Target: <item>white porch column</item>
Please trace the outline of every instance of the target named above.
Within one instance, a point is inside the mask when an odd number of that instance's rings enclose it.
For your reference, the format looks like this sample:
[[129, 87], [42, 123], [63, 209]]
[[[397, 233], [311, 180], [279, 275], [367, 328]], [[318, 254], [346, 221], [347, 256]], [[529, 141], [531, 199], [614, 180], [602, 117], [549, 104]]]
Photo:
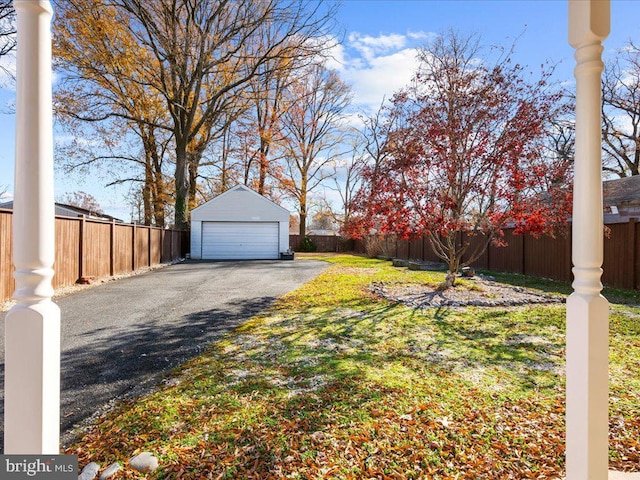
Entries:
[[603, 256], [603, 217], [601, 163], [601, 76], [603, 69], [601, 43], [610, 32], [610, 0], [569, 0], [569, 42], [575, 49], [576, 109], [575, 162], [573, 217], [573, 255], [574, 290], [567, 302], [566, 368], [567, 380], [567, 411], [566, 415], [567, 435], [566, 460], [567, 480], [607, 480], [608, 474], [608, 302], [600, 293]]
[[52, 105], [51, 62], [51, 41], [50, 24], [52, 9], [50, 2], [43, 0], [14, 0], [18, 24], [16, 131], [15, 191], [13, 221], [13, 261], [15, 268], [16, 289], [14, 295], [18, 304], [7, 313], [5, 321], [5, 417], [4, 422], [5, 454], [57, 454], [59, 450], [60, 338], [60, 315], [58, 307], [51, 301], [55, 235], [54, 226]]

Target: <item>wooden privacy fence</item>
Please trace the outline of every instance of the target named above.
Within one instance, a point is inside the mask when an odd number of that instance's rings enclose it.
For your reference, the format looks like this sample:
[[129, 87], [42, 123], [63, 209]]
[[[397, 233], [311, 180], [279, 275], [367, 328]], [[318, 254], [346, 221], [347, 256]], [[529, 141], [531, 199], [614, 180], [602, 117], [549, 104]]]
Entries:
[[[155, 227], [119, 223], [83, 217], [69, 217], [55, 216], [55, 256], [53, 284], [55, 289], [75, 284], [82, 277], [102, 278], [131, 272], [141, 268], [171, 261], [183, 257], [188, 252], [189, 244], [188, 232], [175, 230], [167, 230]], [[0, 210], [0, 302], [10, 299], [15, 288], [13, 276], [11, 239], [12, 235], [12, 212], [8, 210]]]
[[[352, 251], [354, 248], [354, 240], [346, 239], [342, 237], [334, 235], [306, 235], [314, 243], [317, 252], [339, 252]], [[296, 251], [298, 250], [300, 243], [300, 234], [291, 234], [289, 237], [289, 243], [291, 248]]]
[[[499, 272], [510, 272], [564, 281], [572, 281], [571, 263], [571, 224], [565, 235], [533, 237], [529, 235], [513, 235], [513, 229], [505, 229], [505, 237], [506, 247], [490, 246], [479, 259], [471, 265], [476, 268]], [[603, 283], [610, 286], [628, 289], [640, 290], [640, 225], [634, 218], [627, 222], [606, 225], [604, 241]], [[411, 241], [385, 237], [383, 249], [388, 256], [399, 258], [442, 262], [431, 250], [427, 237]], [[354, 251], [365, 252], [364, 242], [356, 241]]]

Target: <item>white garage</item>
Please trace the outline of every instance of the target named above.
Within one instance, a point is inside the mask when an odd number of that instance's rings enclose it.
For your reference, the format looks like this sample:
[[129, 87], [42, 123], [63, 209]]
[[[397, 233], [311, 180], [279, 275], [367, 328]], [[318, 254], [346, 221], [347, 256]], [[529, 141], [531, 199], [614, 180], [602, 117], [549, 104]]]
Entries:
[[198, 259], [225, 260], [254, 259], [277, 259], [289, 249], [289, 211], [271, 201], [244, 185], [238, 185], [191, 211], [191, 258]]

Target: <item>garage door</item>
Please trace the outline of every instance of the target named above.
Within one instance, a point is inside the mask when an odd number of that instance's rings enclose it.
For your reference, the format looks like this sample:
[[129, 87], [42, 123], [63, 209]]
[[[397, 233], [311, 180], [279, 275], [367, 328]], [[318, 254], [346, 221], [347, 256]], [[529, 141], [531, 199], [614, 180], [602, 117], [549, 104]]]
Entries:
[[202, 259], [279, 259], [279, 222], [202, 222]]

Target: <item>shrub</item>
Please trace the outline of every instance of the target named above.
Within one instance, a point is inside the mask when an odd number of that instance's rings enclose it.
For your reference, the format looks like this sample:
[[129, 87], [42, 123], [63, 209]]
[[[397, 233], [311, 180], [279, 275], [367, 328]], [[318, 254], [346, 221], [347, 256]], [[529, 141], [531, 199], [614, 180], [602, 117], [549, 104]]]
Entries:
[[314, 252], [318, 249], [317, 248], [315, 244], [309, 237], [305, 237], [300, 243], [299, 250], [301, 252]]
[[390, 235], [386, 236], [380, 235], [372, 235], [364, 238], [364, 243], [365, 251], [368, 257], [373, 258], [379, 257], [392, 258], [395, 254], [395, 238]]

